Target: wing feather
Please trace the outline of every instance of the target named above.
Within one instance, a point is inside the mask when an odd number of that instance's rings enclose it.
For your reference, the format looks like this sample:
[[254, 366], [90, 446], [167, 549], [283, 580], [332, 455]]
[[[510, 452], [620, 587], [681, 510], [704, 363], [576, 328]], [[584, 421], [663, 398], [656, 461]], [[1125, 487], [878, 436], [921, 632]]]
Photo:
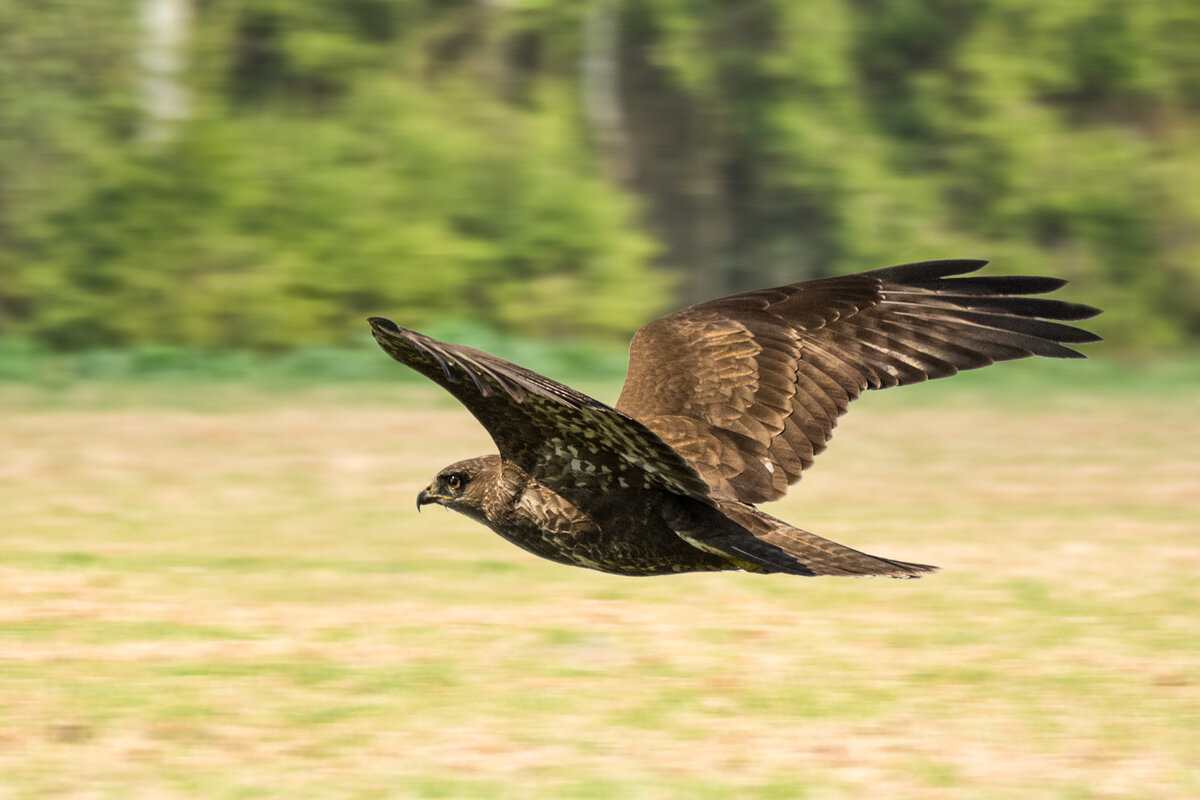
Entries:
[[693, 467], [644, 424], [584, 394], [503, 359], [469, 347], [442, 342], [401, 327], [384, 318], [372, 317], [369, 321], [376, 340], [390, 356], [434, 381], [452, 394], [478, 419], [496, 443], [502, 457], [512, 461], [553, 491], [576, 496], [587, 496], [574, 490], [611, 488], [622, 478], [629, 486], [655, 487], [709, 503], [708, 485]]
[[629, 373], [616, 409], [641, 420], [699, 470], [716, 498], [751, 503], [777, 499], [826, 446], [839, 417], [864, 390], [912, 384], [1003, 361], [1034, 356], [1082, 358], [1071, 346], [1099, 341], [1093, 333], [1067, 324], [1096, 316], [1098, 309], [1057, 299], [1032, 297], [1061, 289], [1065, 280], [1038, 276], [973, 276], [987, 261], [947, 260], [911, 264], [746, 293], [697, 305], [656, 320], [640, 330], [632, 341]]

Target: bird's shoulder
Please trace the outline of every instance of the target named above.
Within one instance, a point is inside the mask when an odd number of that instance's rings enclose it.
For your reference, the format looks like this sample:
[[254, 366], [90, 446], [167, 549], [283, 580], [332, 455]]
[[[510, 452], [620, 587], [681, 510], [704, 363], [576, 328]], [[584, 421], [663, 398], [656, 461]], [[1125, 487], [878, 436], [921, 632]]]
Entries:
[[542, 531], [558, 535], [583, 536], [598, 534], [601, 530], [592, 518], [564, 496], [531, 478], [513, 503], [513, 510], [520, 517], [531, 522]]

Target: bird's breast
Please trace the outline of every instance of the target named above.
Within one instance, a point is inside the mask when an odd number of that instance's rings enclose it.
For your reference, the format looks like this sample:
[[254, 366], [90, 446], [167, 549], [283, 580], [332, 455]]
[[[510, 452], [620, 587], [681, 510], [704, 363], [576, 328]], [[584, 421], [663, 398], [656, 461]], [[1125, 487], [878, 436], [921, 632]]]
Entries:
[[514, 497], [504, 513], [488, 521], [489, 527], [510, 542], [534, 554], [556, 562], [624, 575], [655, 575], [731, 568], [726, 561], [696, 549], [680, 538], [664, 520], [661, 512], [664, 499], [658, 491], [612, 492], [590, 506], [586, 512], [568, 498], [531, 480], [522, 493]]

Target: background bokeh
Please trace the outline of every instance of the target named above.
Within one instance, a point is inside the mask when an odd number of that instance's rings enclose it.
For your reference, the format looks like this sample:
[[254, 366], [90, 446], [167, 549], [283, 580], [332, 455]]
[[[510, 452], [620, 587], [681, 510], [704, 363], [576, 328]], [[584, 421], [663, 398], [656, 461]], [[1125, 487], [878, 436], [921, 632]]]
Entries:
[[[858, 800], [1196, 800], [1200, 785], [1200, 1], [1183, 0], [0, 0], [0, 800]], [[458, 514], [414, 510], [415, 495], [444, 464], [494, 450], [486, 434], [447, 393], [379, 352], [364, 325], [368, 313], [507, 356], [611, 403], [619, 391], [629, 333], [660, 311], [733, 291], [937, 257], [991, 257], [993, 272], [1066, 276], [1062, 298], [1103, 307], [1087, 362], [1030, 359], [858, 399], [814, 469], [769, 513], [864, 551], [944, 568], [920, 581], [814, 579], [729, 573], [630, 579], [540, 561]]]
[[271, 351], [362, 341], [362, 316], [384, 312], [412, 326], [462, 319], [508, 334], [620, 341], [656, 311], [734, 291], [931, 257], [990, 257], [999, 271], [1062, 275], [1077, 282], [1072, 295], [1107, 309], [1096, 326], [1114, 348], [1144, 352], [1196, 341], [1200, 328], [1200, 9], [1193, 0], [1061, 0], [643, 0], [49, 0], [0, 4], [0, 334], [61, 351], [146, 344]]

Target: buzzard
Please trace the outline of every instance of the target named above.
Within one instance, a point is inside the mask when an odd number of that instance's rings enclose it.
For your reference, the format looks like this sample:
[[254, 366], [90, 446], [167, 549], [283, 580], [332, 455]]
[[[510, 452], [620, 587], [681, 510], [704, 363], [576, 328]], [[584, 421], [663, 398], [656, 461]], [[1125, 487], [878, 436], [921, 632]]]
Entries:
[[552, 561], [628, 576], [723, 570], [815, 575], [918, 577], [937, 568], [869, 555], [797, 528], [758, 509], [755, 504], [779, 499], [824, 449], [839, 418], [863, 390], [905, 385], [1031, 355], [1065, 358], [1084, 357], [1066, 345], [1099, 341], [1097, 335], [1061, 322], [1088, 319], [1100, 312], [1086, 305], [1030, 296], [1054, 292], [1067, 282], [1056, 278], [1016, 276], [963, 277], [988, 263], [976, 260], [943, 260], [904, 265], [739, 294], [692, 306], [648, 323], [632, 338], [628, 374], [615, 408], [488, 352], [436, 340], [376, 316], [369, 320], [375, 338], [390, 356], [438, 383], [462, 403], [486, 428], [500, 452], [447, 465], [417, 497], [417, 506], [435, 503], [467, 515], [520, 547]]

